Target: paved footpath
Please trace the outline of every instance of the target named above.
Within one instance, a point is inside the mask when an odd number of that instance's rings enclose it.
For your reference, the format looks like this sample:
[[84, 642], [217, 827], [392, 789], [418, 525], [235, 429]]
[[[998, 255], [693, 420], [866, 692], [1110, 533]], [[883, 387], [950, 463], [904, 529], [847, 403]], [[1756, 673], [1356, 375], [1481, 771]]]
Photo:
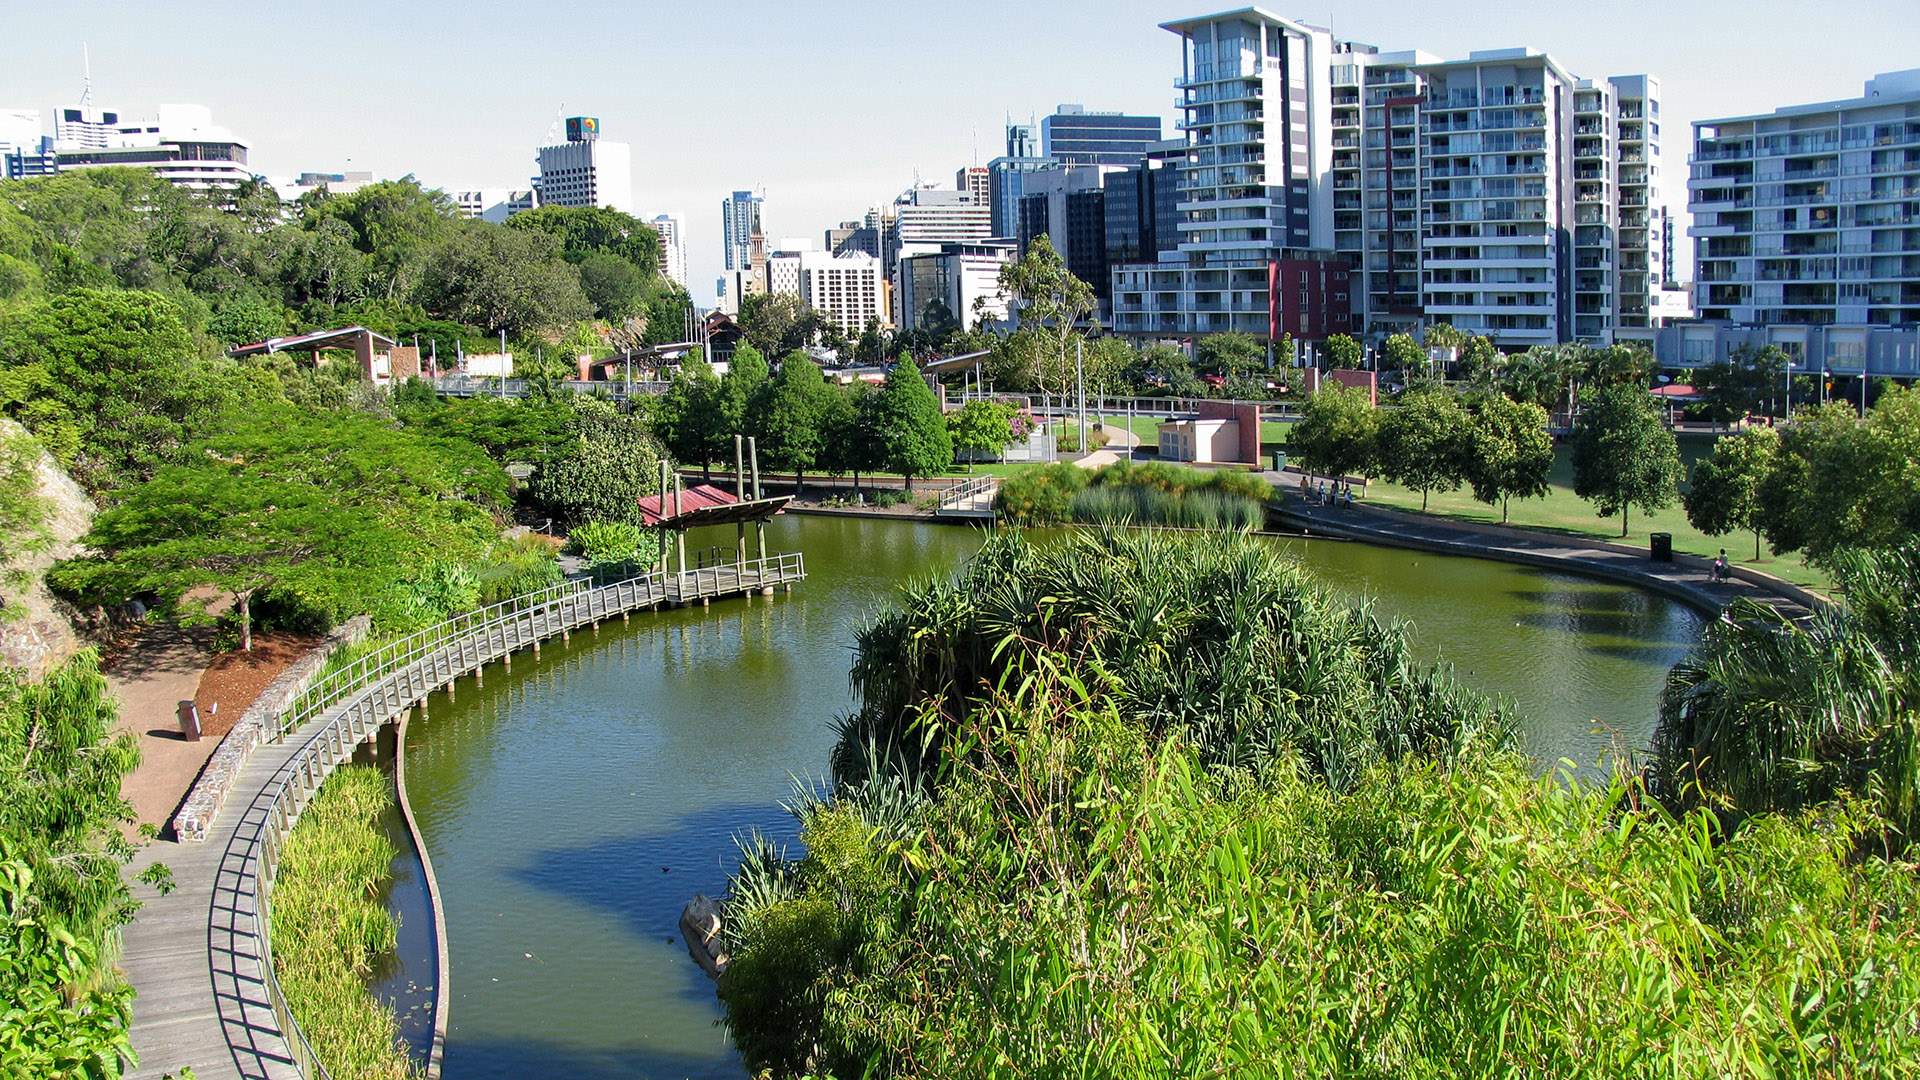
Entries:
[[1291, 487], [1283, 479], [1275, 485], [1283, 491], [1280, 517], [1309, 532], [1390, 545], [1570, 570], [1641, 585], [1680, 599], [1704, 611], [1716, 613], [1743, 597], [1798, 619], [1811, 614], [1811, 595], [1784, 583], [1774, 586], [1737, 577], [1723, 583], [1712, 580], [1710, 560], [1676, 553], [1673, 562], [1655, 562], [1645, 552], [1574, 536], [1448, 520], [1420, 514], [1371, 508], [1362, 503], [1353, 507], [1312, 505], [1294, 495], [1298, 476], [1291, 474]]

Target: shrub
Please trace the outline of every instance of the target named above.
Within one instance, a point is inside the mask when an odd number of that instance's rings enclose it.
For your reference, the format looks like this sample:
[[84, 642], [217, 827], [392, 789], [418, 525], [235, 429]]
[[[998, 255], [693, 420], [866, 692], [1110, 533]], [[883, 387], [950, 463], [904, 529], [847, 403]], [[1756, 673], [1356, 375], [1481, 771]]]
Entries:
[[994, 507], [1001, 516], [1014, 523], [1038, 525], [1060, 523], [1070, 519], [1074, 495], [1089, 484], [1088, 471], [1070, 463], [1056, 463], [1018, 472], [1003, 481], [996, 494]]
[[591, 521], [577, 527], [569, 534], [566, 547], [569, 553], [584, 556], [592, 566], [629, 562], [635, 559], [647, 535], [639, 526], [623, 521]]

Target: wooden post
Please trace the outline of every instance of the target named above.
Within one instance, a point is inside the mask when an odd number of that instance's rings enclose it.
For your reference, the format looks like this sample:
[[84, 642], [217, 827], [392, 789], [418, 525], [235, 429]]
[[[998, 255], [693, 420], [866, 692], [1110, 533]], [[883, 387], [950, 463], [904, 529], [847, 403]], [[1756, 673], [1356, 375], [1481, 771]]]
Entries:
[[666, 572], [668, 561], [668, 541], [665, 523], [670, 470], [668, 462], [663, 458], [660, 463], [659, 509], [660, 515], [658, 554], [658, 569], [663, 576]]
[[[734, 437], [736, 462], [735, 473], [736, 501], [745, 501], [745, 485], [743, 451], [743, 437], [737, 433]], [[743, 572], [746, 559], [745, 521], [736, 521], [736, 547], [737, 573]]]
[[[747, 440], [751, 461], [753, 498], [757, 501], [761, 499], [761, 483], [757, 452], [757, 438], [749, 436]], [[755, 522], [757, 540], [758, 556], [762, 563], [761, 572], [764, 573], [764, 562], [767, 556], [764, 518]]]

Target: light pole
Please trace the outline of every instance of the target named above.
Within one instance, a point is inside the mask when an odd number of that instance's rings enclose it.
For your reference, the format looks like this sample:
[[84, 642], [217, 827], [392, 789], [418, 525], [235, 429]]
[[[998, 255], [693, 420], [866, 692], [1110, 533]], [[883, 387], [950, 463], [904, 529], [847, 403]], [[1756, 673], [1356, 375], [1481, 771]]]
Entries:
[[1086, 407], [1084, 377], [1084, 338], [1076, 338], [1076, 377], [1078, 406], [1079, 444], [1082, 455], [1088, 452], [1087, 437]]

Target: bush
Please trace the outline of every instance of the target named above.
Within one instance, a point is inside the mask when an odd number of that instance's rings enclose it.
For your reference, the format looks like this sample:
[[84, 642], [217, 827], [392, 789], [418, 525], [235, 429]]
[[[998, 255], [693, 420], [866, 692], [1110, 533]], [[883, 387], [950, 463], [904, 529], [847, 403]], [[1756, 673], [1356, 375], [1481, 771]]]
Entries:
[[[1057, 425], [1059, 430], [1056, 439], [1057, 449], [1063, 453], [1078, 453], [1081, 449], [1077, 423], [1071, 424], [1061, 420]], [[1090, 450], [1097, 450], [1107, 445], [1111, 438], [1104, 429], [1089, 426], [1087, 443]]]
[[1857, 799], [1753, 818], [1728, 833], [1706, 808], [1673, 815], [1623, 774], [1595, 783], [1535, 775], [1532, 764], [1506, 751], [1511, 730], [1498, 709], [1411, 661], [1402, 632], [1335, 601], [1269, 548], [1244, 538], [1079, 532], [1057, 550], [995, 536], [955, 583], [918, 588], [860, 638], [853, 676], [862, 711], [843, 725], [832, 793], [795, 799], [805, 857], [789, 863], [760, 848], [727, 901], [743, 922], [721, 990], [728, 1024], [752, 1069], [777, 1075], [1072, 1076], [1270, 1075], [1333, 1076], [1900, 1076], [1920, 1051], [1920, 874], [1915, 864], [1867, 854], [1887, 825]]
[[1002, 481], [995, 498], [994, 508], [1001, 516], [1014, 523], [1036, 525], [1053, 524], [1070, 520], [1074, 495], [1089, 484], [1088, 471], [1070, 463], [1056, 463], [1018, 472]]
[[569, 553], [584, 556], [592, 566], [631, 562], [636, 558], [647, 535], [639, 526], [623, 521], [614, 522], [592, 521], [575, 528], [568, 536], [566, 549]]

